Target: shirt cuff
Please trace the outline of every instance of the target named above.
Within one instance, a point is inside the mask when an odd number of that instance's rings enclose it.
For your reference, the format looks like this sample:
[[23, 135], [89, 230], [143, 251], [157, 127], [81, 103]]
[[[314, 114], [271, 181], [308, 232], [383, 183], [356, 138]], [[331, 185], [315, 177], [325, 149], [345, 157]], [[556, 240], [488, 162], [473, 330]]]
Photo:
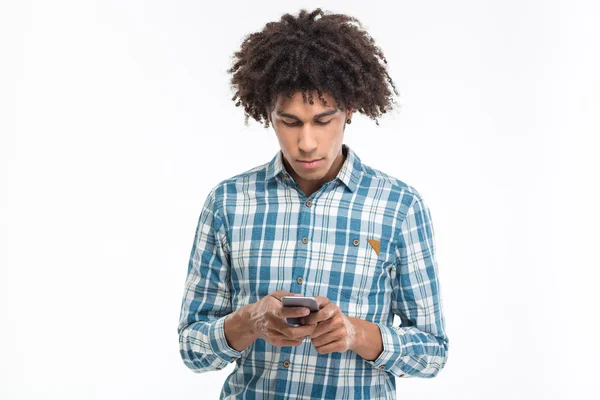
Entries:
[[228, 315], [227, 315], [218, 319], [211, 324], [209, 328], [208, 335], [210, 341], [210, 345], [214, 355], [215, 355], [224, 361], [230, 363], [241, 357], [241, 352], [238, 351], [230, 347], [227, 342], [224, 329], [224, 322]]
[[390, 371], [402, 355], [403, 341], [404, 340], [401, 332], [391, 327], [378, 323], [376, 323], [380, 329], [382, 340], [383, 350], [376, 360], [372, 361], [367, 360], [368, 363], [374, 367], [382, 371]]

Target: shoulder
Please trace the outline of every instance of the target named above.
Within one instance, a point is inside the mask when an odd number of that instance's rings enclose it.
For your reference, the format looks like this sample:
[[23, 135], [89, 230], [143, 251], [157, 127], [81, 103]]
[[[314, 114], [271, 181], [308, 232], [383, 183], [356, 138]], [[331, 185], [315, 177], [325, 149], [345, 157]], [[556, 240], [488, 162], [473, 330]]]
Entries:
[[422, 201], [421, 193], [413, 186], [403, 180], [377, 169], [363, 163], [362, 168], [363, 182], [368, 186], [376, 186], [387, 190], [401, 199], [402, 203], [409, 205], [416, 201]]
[[264, 163], [264, 164], [253, 167], [245, 171], [223, 180], [212, 187], [208, 196], [219, 209], [227, 197], [235, 197], [242, 193], [247, 193], [261, 188], [265, 180], [267, 168], [270, 163]]

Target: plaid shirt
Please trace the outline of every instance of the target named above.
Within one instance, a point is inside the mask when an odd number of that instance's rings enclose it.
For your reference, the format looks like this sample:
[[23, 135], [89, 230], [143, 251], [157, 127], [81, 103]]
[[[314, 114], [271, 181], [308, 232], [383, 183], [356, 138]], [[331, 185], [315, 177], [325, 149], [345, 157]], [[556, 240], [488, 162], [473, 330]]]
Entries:
[[[178, 329], [181, 356], [186, 366], [197, 373], [220, 369], [235, 361], [234, 371], [226, 378], [220, 398], [256, 399], [396, 399], [396, 377], [434, 377], [446, 364], [448, 348], [435, 254], [434, 233], [429, 209], [416, 189], [362, 163], [353, 150], [343, 144], [346, 159], [337, 176], [307, 198], [283, 166], [280, 152], [268, 163], [223, 181], [210, 191], [200, 215], [190, 256]], [[365, 360], [353, 351], [318, 354], [308, 336], [300, 346], [276, 347], [260, 338], [242, 352], [232, 349], [224, 337], [224, 318], [238, 308], [257, 301], [276, 290], [327, 297], [338, 306], [344, 314], [378, 324], [382, 336], [383, 351], [375, 361]], [[401, 326], [392, 326], [394, 315], [400, 318]]]

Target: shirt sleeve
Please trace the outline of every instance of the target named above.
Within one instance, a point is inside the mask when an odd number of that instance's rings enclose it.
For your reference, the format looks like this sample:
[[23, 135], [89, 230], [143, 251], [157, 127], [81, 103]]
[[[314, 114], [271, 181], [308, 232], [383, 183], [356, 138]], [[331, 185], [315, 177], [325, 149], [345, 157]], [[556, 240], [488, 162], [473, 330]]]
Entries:
[[229, 258], [224, 222], [215, 204], [215, 187], [210, 193], [206, 200], [200, 215], [190, 256], [178, 328], [180, 354], [186, 366], [197, 373], [221, 369], [241, 356], [241, 353], [229, 346], [225, 338], [224, 325], [225, 318], [232, 312], [229, 281]]
[[378, 323], [382, 337], [383, 351], [375, 361], [367, 361], [375, 367], [399, 377], [413, 377], [434, 378], [446, 364], [448, 353], [448, 339], [446, 334], [438, 276], [438, 267], [435, 252], [434, 232], [432, 224], [430, 211], [417, 191], [398, 232], [397, 260], [395, 268], [392, 268], [392, 311], [403, 321], [399, 328]]

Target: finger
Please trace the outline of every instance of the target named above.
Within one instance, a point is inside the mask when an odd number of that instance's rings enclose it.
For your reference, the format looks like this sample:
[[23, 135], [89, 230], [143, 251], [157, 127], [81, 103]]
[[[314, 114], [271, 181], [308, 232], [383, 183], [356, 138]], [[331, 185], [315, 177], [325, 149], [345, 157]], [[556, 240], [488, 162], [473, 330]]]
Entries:
[[305, 337], [310, 336], [315, 328], [315, 326], [304, 326], [294, 327], [288, 326], [280, 330], [279, 332], [286, 337], [290, 339], [304, 339]]
[[284, 318], [297, 317], [302, 317], [310, 315], [310, 310], [306, 307], [281, 307], [276, 309], [274, 313], [277, 317], [284, 319]]
[[321, 354], [326, 354], [334, 352], [343, 352], [347, 350], [346, 344], [344, 340], [340, 340], [334, 341], [318, 347], [315, 347], [318, 353]]
[[308, 325], [295, 327], [288, 325], [285, 319], [281, 319], [276, 317], [268, 318], [268, 328], [274, 330], [283, 335], [289, 338], [294, 338], [294, 339], [310, 335], [316, 326], [312, 326]]
[[337, 326], [334, 326], [333, 320], [328, 320], [322, 322], [317, 325], [314, 331], [310, 334], [310, 338], [313, 339], [326, 334], [335, 330]]
[[309, 335], [313, 332], [317, 325], [302, 325], [297, 327], [288, 325], [285, 319], [282, 319], [275, 317], [269, 319], [269, 328], [276, 330], [287, 337], [291, 338], [295, 338], [304, 337]]
[[279, 290], [270, 294], [269, 295], [276, 298], [281, 301], [281, 297], [286, 296], [293, 296], [298, 295], [293, 293], [281, 290]]
[[317, 324], [327, 320], [333, 317], [339, 309], [336, 305], [332, 303], [328, 303], [321, 309], [317, 312], [313, 313], [308, 316], [303, 318], [303, 323], [308, 324]]
[[331, 303], [331, 302], [327, 297], [319, 296], [315, 296], [316, 301], [317, 300], [319, 307], [319, 309], [321, 309], [326, 306], [326, 305]]
[[334, 341], [343, 340], [347, 339], [347, 332], [343, 329], [335, 329], [325, 333], [316, 337], [311, 337], [312, 344], [316, 347], [320, 347]]
[[289, 340], [303, 340], [311, 334], [314, 327], [310, 326], [305, 326], [293, 327], [284, 323], [281, 325], [269, 324], [268, 331], [270, 336], [275, 338], [279, 338]]
[[304, 340], [304, 338], [296, 339], [290, 339], [286, 337], [281, 335], [275, 331], [271, 331], [268, 338], [268, 342], [275, 346], [281, 347], [284, 346], [299, 346]]

